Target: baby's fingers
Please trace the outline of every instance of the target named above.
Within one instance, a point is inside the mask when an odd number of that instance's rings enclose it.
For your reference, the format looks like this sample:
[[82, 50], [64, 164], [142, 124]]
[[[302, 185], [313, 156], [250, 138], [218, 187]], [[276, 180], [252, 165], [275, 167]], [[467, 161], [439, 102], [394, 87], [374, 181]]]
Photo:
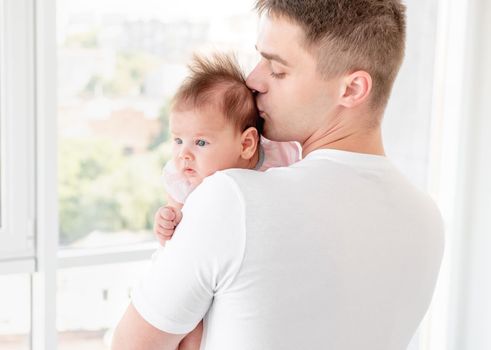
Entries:
[[160, 217], [164, 219], [165, 220], [173, 221], [176, 217], [176, 215], [174, 209], [171, 207], [163, 207], [159, 209]]
[[169, 240], [172, 236], [174, 233], [174, 229], [166, 229], [163, 227], [159, 226], [156, 230], [156, 234], [159, 239]]
[[168, 240], [165, 236], [158, 234], [157, 233], [156, 237], [160, 245], [164, 246], [167, 240]]
[[172, 221], [160, 219], [160, 220], [157, 221], [158, 225], [164, 229], [169, 230], [174, 230], [176, 225], [175, 225], [174, 221]]
[[178, 223], [179, 224], [182, 219], [182, 211], [178, 210], [176, 210], [175, 213], [175, 219], [174, 221], [177, 227]]

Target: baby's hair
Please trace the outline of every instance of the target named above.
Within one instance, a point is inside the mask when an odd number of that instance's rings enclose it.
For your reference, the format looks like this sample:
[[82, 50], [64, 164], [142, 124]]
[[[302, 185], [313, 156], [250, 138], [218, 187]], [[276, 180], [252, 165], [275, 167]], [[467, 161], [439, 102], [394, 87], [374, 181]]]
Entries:
[[172, 101], [172, 110], [184, 110], [209, 107], [218, 108], [226, 118], [232, 122], [238, 130], [243, 131], [250, 127], [255, 127], [260, 134], [262, 125], [255, 102], [253, 92], [245, 85], [245, 78], [235, 56], [221, 53], [215, 53], [208, 57], [202, 56], [195, 54], [191, 62], [188, 66], [190, 73], [179, 88]]

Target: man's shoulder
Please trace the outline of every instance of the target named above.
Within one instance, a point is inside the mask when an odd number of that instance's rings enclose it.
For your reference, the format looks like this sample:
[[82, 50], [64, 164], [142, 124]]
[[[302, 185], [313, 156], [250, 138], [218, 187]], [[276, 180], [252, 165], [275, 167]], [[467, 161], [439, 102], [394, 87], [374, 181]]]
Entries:
[[265, 192], [270, 187], [272, 183], [278, 183], [276, 173], [281, 168], [274, 168], [272, 173], [271, 171], [264, 172], [246, 169], [228, 169], [217, 172], [205, 178], [201, 184], [195, 188], [188, 197], [183, 209], [190, 210], [190, 208], [206, 211], [211, 210], [211, 208], [219, 208], [225, 210], [233, 210], [236, 208], [244, 207], [246, 198], [250, 192], [257, 194]]
[[184, 206], [183, 210], [195, 210], [203, 212], [220, 207], [226, 208], [237, 203], [238, 206], [242, 205], [242, 197], [241, 192], [237, 184], [233, 178], [224, 172], [216, 172], [216, 173], [205, 178], [201, 184], [195, 188], [188, 197]]
[[[185, 235], [190, 239], [194, 240], [192, 244], [199, 242], [202, 246], [199, 250], [203, 247], [209, 247], [210, 243], [217, 244], [224, 241], [228, 242], [231, 236], [243, 241], [244, 231], [244, 223], [245, 207], [243, 197], [232, 179], [223, 174], [218, 173], [204, 179], [204, 180], [188, 197], [182, 209], [183, 217], [181, 222], [176, 229], [175, 236], [185, 236], [180, 232], [185, 232]], [[218, 248], [213, 251], [217, 252]], [[174, 236], [172, 240], [176, 240]]]
[[[238, 168], [224, 170], [217, 173], [223, 174], [237, 183], [243, 182], [258, 183], [265, 181], [273, 181], [279, 177], [285, 178], [289, 176], [293, 177], [298, 176], [299, 172], [296, 166], [300, 163], [298, 163], [285, 166], [271, 167], [265, 170], [236, 169]], [[305, 169], [302, 170], [305, 172]]]

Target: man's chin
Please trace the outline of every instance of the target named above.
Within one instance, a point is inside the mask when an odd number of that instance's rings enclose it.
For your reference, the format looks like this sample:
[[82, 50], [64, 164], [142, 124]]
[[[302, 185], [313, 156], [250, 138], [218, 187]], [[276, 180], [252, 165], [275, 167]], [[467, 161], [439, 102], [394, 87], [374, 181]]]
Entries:
[[267, 128], [266, 127], [263, 131], [263, 135], [266, 139], [277, 142], [282, 142], [287, 141], [282, 138], [276, 133], [271, 131]]
[[262, 135], [266, 138], [273, 141], [277, 141], [273, 138], [275, 138], [275, 136], [273, 132], [271, 132], [269, 127], [265, 124], [264, 123]]
[[262, 135], [267, 139], [272, 141], [279, 142], [289, 142], [294, 141], [286, 135], [280, 132], [275, 132], [274, 128], [271, 127], [271, 123], [269, 120], [269, 122], [265, 120], [264, 122]]

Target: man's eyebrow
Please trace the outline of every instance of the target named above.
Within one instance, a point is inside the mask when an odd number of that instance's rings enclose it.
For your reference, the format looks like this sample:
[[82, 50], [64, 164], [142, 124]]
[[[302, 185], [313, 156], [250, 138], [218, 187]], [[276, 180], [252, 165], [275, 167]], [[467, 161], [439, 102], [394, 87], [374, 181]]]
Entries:
[[269, 60], [273, 60], [278, 62], [284, 65], [285, 66], [289, 67], [289, 63], [284, 59], [280, 56], [276, 54], [273, 54], [260, 51], [256, 45], [256, 49], [265, 59]]

